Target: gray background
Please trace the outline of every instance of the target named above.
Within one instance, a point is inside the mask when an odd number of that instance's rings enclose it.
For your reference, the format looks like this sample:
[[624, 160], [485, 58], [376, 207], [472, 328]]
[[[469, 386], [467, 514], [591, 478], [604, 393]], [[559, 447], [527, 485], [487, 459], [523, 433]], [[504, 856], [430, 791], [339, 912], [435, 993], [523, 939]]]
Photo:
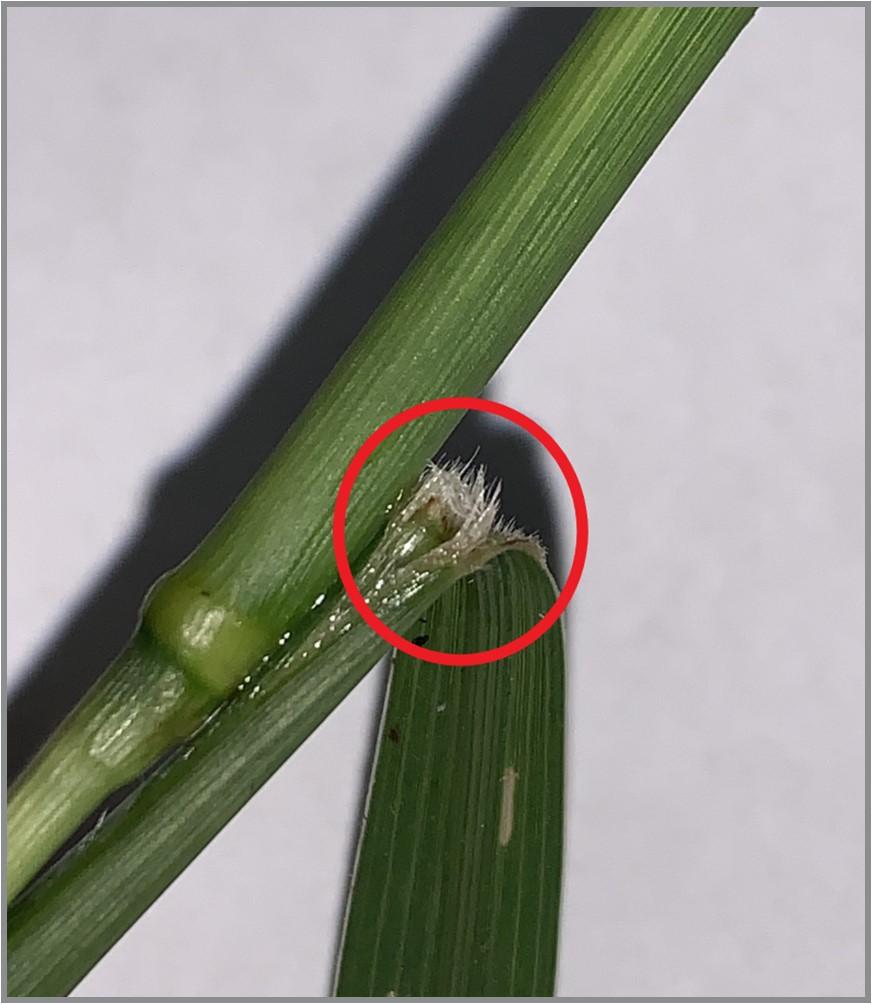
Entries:
[[[776, 8], [759, 12], [501, 370], [492, 393], [540, 420], [565, 447], [581, 476], [590, 506], [591, 548], [582, 588], [568, 615], [572, 699], [560, 995], [858, 995], [863, 993], [863, 9]], [[155, 479], [196, 447], [289, 320], [303, 315], [384, 207], [382, 200], [429, 141], [474, 69], [492, 56], [511, 13], [502, 8], [8, 8], [8, 657], [12, 690], [135, 541], [153, 513]], [[378, 685], [370, 677], [78, 987], [81, 994], [325, 994]], [[420, 228], [421, 195], [393, 208], [393, 230], [327, 292], [340, 304], [400, 266], [404, 219]], [[425, 185], [435, 189], [477, 136], [475, 125], [449, 135]], [[118, 621], [109, 602], [90, 626], [92, 648]], [[554, 480], [564, 554], [572, 545], [565, 498]], [[178, 512], [198, 513], [197, 480], [182, 488]], [[72, 646], [63, 668], [74, 677], [83, 651]], [[329, 311], [309, 324], [331, 338]], [[28, 729], [41, 712], [30, 700]]]

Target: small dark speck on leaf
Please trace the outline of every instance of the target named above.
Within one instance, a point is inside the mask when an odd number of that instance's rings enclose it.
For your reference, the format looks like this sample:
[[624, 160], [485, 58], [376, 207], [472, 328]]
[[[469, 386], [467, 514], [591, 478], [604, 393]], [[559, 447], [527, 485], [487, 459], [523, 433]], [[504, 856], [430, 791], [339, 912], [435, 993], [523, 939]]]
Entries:
[[396, 726], [392, 726], [387, 733], [388, 739], [394, 743], [399, 743], [400, 739], [400, 733]]
[[205, 598], [209, 598], [211, 595], [210, 591], [204, 590], [200, 590], [200, 595]]
[[423, 645], [427, 643], [429, 639], [429, 635], [424, 634], [416, 636], [413, 640], [413, 644], [418, 645]]

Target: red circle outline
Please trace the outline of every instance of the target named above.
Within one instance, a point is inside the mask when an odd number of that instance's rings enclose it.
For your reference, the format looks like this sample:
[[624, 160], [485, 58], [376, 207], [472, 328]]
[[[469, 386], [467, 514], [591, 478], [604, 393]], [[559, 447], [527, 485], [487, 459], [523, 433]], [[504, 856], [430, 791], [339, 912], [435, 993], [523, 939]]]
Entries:
[[[498, 402], [472, 397], [447, 397], [423, 402], [400, 412], [377, 428], [360, 447], [348, 467], [338, 489], [333, 517], [333, 548], [339, 576], [351, 601], [367, 625], [392, 646], [419, 660], [438, 665], [465, 666], [481, 665], [503, 659], [523, 649], [545, 634], [557, 621], [568, 605], [580, 581], [586, 557], [588, 542], [588, 515], [581, 484], [569, 459], [554, 439], [537, 423], [519, 411]], [[494, 648], [470, 653], [454, 653], [435, 651], [410, 642], [385, 624], [374, 614], [357, 586], [349, 562], [345, 540], [345, 524], [352, 488], [365, 463], [380, 444], [399, 428], [420, 417], [444, 410], [459, 410], [485, 412], [509, 420], [531, 434], [544, 446], [555, 461], [568, 485], [575, 513], [576, 539], [572, 563], [565, 583], [552, 607], [534, 626], [513, 640]]]

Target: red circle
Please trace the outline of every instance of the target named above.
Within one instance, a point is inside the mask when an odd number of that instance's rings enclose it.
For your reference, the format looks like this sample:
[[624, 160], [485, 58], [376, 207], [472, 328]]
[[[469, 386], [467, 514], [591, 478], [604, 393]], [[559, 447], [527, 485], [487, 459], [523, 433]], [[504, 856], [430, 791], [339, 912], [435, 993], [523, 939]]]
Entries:
[[[580, 581], [585, 561], [588, 542], [588, 521], [586, 505], [580, 482], [569, 459], [550, 434], [526, 415], [501, 403], [473, 397], [448, 397], [423, 402], [400, 412], [377, 428], [365, 441], [353, 458], [339, 486], [333, 516], [333, 548], [340, 578], [351, 601], [367, 625], [392, 646], [419, 660], [439, 665], [470, 666], [493, 662], [518, 652], [545, 634], [557, 621], [568, 605]], [[559, 467], [568, 485], [573, 503], [576, 525], [576, 541], [569, 575], [554, 604], [536, 625], [515, 639], [495, 648], [469, 653], [450, 653], [431, 650], [410, 642], [384, 624], [371, 610], [356, 583], [349, 562], [345, 540], [345, 522], [352, 488], [364, 465], [376, 448], [397, 429], [420, 417], [444, 410], [469, 410], [489, 413], [511, 421], [535, 437], [547, 450]]]

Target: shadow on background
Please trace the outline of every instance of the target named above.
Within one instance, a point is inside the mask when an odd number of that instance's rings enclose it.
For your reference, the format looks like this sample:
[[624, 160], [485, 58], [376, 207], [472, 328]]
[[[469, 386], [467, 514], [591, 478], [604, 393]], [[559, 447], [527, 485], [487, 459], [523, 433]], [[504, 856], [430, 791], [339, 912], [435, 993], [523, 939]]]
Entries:
[[[275, 346], [191, 453], [160, 473], [150, 496], [142, 526], [36, 659], [9, 700], [7, 750], [9, 778], [13, 778], [126, 642], [135, 627], [142, 598], [155, 579], [184, 559], [216, 523], [274, 447], [531, 96], [592, 12], [589, 8], [541, 8], [516, 11], [382, 197], [299, 312], [278, 336]], [[504, 481], [505, 507], [521, 527], [537, 529], [547, 545], [554, 549], [554, 524], [533, 451], [521, 432], [472, 414], [458, 427], [450, 455], [469, 456], [479, 447], [478, 459]]]

